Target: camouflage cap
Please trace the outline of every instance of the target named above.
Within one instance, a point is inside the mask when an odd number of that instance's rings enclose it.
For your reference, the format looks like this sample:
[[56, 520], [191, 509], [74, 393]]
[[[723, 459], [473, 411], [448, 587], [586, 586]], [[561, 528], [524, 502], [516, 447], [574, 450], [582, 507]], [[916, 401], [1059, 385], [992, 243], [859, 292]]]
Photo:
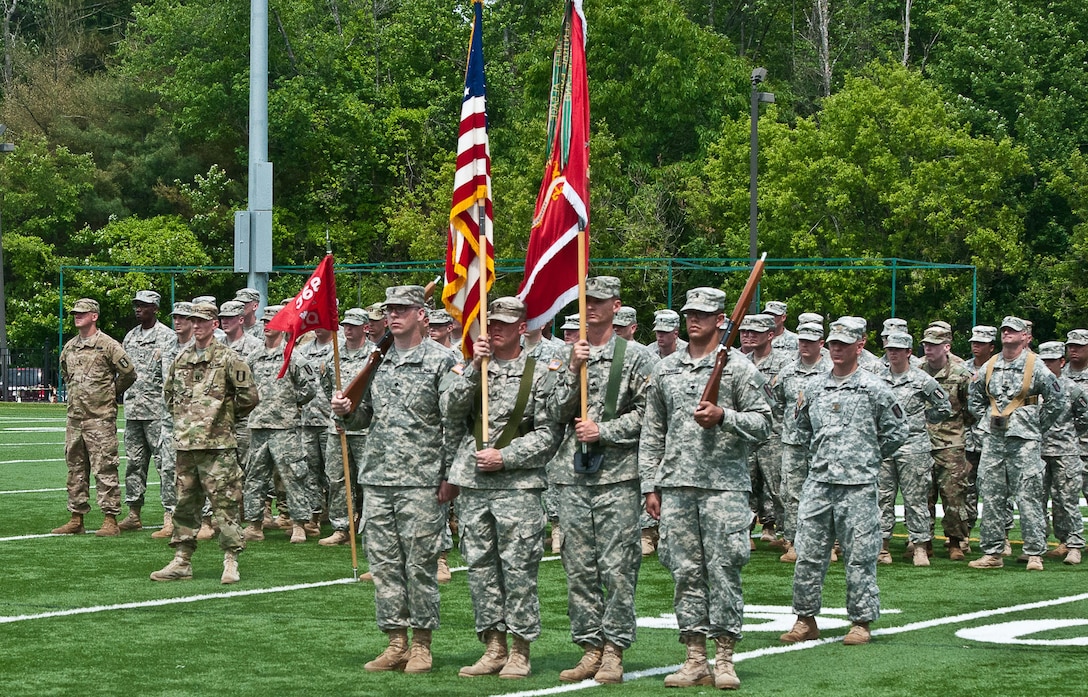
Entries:
[[141, 290], [136, 293], [134, 297], [134, 302], [138, 302], [150, 305], [159, 306], [161, 301], [161, 296], [158, 292], [151, 290]]
[[787, 303], [780, 301], [769, 301], [765, 304], [764, 313], [779, 316], [787, 315]]
[[1065, 346], [1063, 342], [1057, 341], [1050, 341], [1040, 344], [1038, 354], [1040, 358], [1044, 360], [1059, 359], [1065, 357]]
[[367, 317], [370, 321], [379, 321], [385, 318], [384, 305], [380, 302], [376, 302], [366, 307], [365, 309]]
[[824, 337], [824, 331], [822, 323], [809, 322], [801, 324], [797, 327], [798, 340], [821, 341]]
[[488, 310], [488, 320], [501, 322], [509, 324], [516, 324], [524, 321], [526, 317], [527, 309], [524, 302], [515, 297], [509, 296], [497, 298], [490, 303]]
[[628, 327], [637, 322], [637, 316], [635, 308], [628, 306], [622, 306], [615, 314], [613, 320], [613, 326]]
[[884, 338], [884, 348], [909, 349], [913, 349], [913, 336], [904, 332], [893, 331]]
[[927, 329], [935, 327], [942, 329], [950, 333], [952, 332], [952, 327], [948, 322], [941, 320], [934, 320], [927, 325]]
[[216, 299], [214, 296], [206, 295], [202, 295], [193, 298], [192, 302], [194, 306], [201, 303], [208, 304], [217, 305]]
[[1030, 324], [1025, 320], [1021, 318], [1013, 316], [1006, 316], [1001, 323], [1001, 329], [1008, 327], [1014, 331], [1022, 332], [1023, 331], [1028, 331]]
[[246, 287], [236, 291], [234, 300], [245, 303], [250, 302], [260, 302], [260, 293], [255, 289]]
[[368, 322], [368, 317], [367, 312], [363, 309], [358, 307], [349, 309], [345, 312], [344, 316], [340, 323], [342, 325], [360, 326]]
[[283, 305], [269, 305], [264, 308], [262, 320], [266, 322], [274, 318], [285, 306]]
[[717, 288], [699, 287], [687, 291], [685, 304], [680, 312], [696, 311], [714, 313], [724, 313], [726, 297], [725, 293]]
[[212, 303], [201, 302], [199, 303], [194, 303], [191, 312], [190, 317], [195, 320], [213, 320], [217, 319], [217, 307]]
[[564, 324], [559, 328], [562, 330], [578, 330], [580, 327], [580, 314], [572, 314], [565, 317]]
[[245, 305], [243, 302], [236, 300], [230, 300], [223, 303], [220, 307], [218, 313], [219, 317], [236, 317], [245, 314]]
[[812, 312], [806, 312], [798, 315], [798, 326], [804, 324], [815, 323], [823, 326], [824, 321], [824, 317], [820, 314]]
[[670, 309], [655, 310], [654, 317], [654, 323], [653, 330], [665, 332], [672, 331], [678, 331], [680, 324], [680, 317], [678, 313]]
[[423, 287], [418, 285], [405, 285], [403, 286], [394, 286], [386, 288], [386, 298], [383, 304], [383, 308], [391, 305], [400, 306], [408, 306], [423, 307], [425, 291]]
[[620, 296], [620, 280], [612, 276], [599, 276], [586, 279], [586, 296], [597, 299], [618, 299]]
[[951, 344], [953, 336], [950, 330], [934, 325], [929, 326], [925, 331], [922, 339], [922, 343], [935, 344]]
[[177, 317], [192, 317], [193, 304], [191, 302], [183, 301], [179, 301], [174, 304], [171, 315]]
[[281, 300], [279, 304], [283, 306], [287, 306], [293, 304], [295, 300], [294, 296], [288, 297]]
[[1088, 330], [1082, 329], [1075, 329], [1070, 331], [1067, 336], [1066, 344], [1084, 345], [1088, 345]]
[[838, 342], [850, 344], [865, 340], [866, 323], [863, 318], [854, 316], [844, 316], [831, 323], [830, 331], [826, 341], [831, 342]]
[[997, 328], [989, 325], [977, 325], [972, 328], [972, 334], [969, 340], [970, 342], [989, 343], [996, 343], [998, 331]]
[[81, 298], [74, 303], [71, 310], [72, 313], [100, 313], [100, 308], [99, 304], [96, 300], [88, 298]]
[[774, 316], [769, 314], [762, 313], [760, 314], [753, 314], [745, 315], [740, 325], [740, 331], [750, 331], [762, 333], [773, 331], [775, 328], [775, 323]]
[[453, 318], [445, 309], [436, 309], [430, 311], [428, 314], [428, 321], [429, 325], [444, 325], [453, 323]]
[[894, 332], [898, 332], [907, 333], [908, 326], [907, 321], [901, 318], [891, 318], [884, 320], [881, 336], [886, 336]]

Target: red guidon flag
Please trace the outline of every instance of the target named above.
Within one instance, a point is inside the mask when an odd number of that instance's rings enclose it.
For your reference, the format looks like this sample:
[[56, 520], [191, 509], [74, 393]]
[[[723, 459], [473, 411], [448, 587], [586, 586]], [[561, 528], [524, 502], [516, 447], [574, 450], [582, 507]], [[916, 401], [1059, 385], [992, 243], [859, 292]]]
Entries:
[[285, 332], [289, 334], [285, 344], [283, 365], [277, 378], [282, 378], [287, 371], [296, 339], [304, 333], [321, 328], [333, 331], [338, 331], [338, 315], [333, 262], [333, 255], [327, 254], [294, 300], [280, 311], [266, 324], [266, 328]]
[[544, 326], [563, 306], [578, 297], [578, 231], [585, 229], [586, 260], [588, 260], [589, 195], [588, 186], [589, 138], [589, 106], [585, 54], [585, 21], [581, 0], [567, 0], [561, 33], [553, 57], [553, 73], [548, 126], [547, 164], [536, 204], [525, 265], [524, 276], [518, 296], [526, 303], [529, 329]]
[[[471, 33], [460, 122], [454, 188], [448, 233], [444, 286], [442, 296], [447, 311], [462, 327], [462, 354], [471, 359], [473, 342], [480, 336], [479, 318], [481, 301], [480, 277], [483, 270], [486, 295], [494, 281], [494, 263], [490, 160], [486, 110], [486, 93], [482, 39], [482, 0], [474, 0], [474, 23]], [[481, 270], [481, 254], [485, 262]]]

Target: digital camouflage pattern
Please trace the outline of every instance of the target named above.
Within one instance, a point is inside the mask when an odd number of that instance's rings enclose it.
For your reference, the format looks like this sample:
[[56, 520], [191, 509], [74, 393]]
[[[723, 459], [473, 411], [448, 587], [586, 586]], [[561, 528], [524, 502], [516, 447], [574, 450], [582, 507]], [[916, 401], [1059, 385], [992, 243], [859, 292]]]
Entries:
[[315, 370], [303, 359], [293, 357], [283, 378], [277, 379], [284, 360], [284, 343], [274, 348], [264, 347], [250, 354], [245, 360], [250, 367], [260, 398], [259, 403], [248, 416], [248, 425], [251, 430], [260, 428], [281, 429], [297, 429], [301, 423], [302, 408], [316, 396], [318, 389]]
[[[784, 516], [781, 494], [782, 475], [781, 434], [783, 425], [781, 419], [774, 417], [771, 433], [751, 451], [748, 463], [752, 484], [751, 508], [765, 526], [778, 524]], [[755, 364], [758, 371], [765, 379], [765, 398], [769, 404], [773, 404], [772, 383], [781, 370], [794, 360], [795, 353], [773, 348], [767, 356], [757, 360], [753, 352], [746, 357]]]
[[156, 322], [150, 330], [138, 326], [129, 331], [121, 344], [136, 368], [136, 380], [125, 393], [125, 430], [124, 434], [126, 458], [125, 479], [125, 504], [137, 507], [143, 506], [151, 458], [154, 458], [161, 485], [161, 500], [166, 510], [171, 511], [176, 501], [174, 457], [164, 457], [163, 449], [168, 446], [163, 437], [162, 419], [167, 414], [162, 390], [164, 376], [176, 351], [177, 340], [174, 331], [160, 322]]
[[250, 354], [264, 346], [263, 335], [263, 328], [259, 337], [249, 333], [244, 332], [239, 339], [228, 343], [229, 347], [237, 352], [243, 359], [247, 358]]
[[1052, 523], [1055, 537], [1069, 548], [1083, 549], [1084, 545], [1084, 524], [1079, 506], [1084, 468], [1079, 451], [1079, 434], [1088, 431], [1088, 395], [1080, 384], [1063, 375], [1059, 377], [1064, 402], [1062, 411], [1055, 424], [1044, 434], [1041, 444], [1041, 451], [1045, 466], [1043, 484], [1044, 495], [1049, 495], [1052, 500]]
[[798, 347], [798, 335], [794, 332], [784, 328], [782, 333], [774, 337], [771, 342], [772, 348], [785, 352], [791, 355], [797, 351]]

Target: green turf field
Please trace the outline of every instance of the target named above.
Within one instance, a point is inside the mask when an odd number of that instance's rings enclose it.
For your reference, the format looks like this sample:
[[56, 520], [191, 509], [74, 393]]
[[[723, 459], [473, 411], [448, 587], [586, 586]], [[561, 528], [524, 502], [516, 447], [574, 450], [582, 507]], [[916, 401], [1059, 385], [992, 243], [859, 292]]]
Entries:
[[[456, 551], [451, 558], [455, 578], [442, 591], [442, 628], [434, 634], [435, 672], [422, 676], [366, 673], [361, 666], [383, 648], [385, 637], [374, 626], [372, 585], [351, 582], [350, 549], [288, 544], [284, 532], [269, 532], [264, 543], [252, 543], [240, 559], [241, 584], [220, 586], [221, 556], [215, 543], [204, 543], [194, 555], [194, 581], [158, 584], [147, 578], [173, 556], [164, 541], [150, 540], [150, 529], [113, 538], [49, 536], [48, 531], [66, 520], [63, 405], [0, 404], [0, 696], [25, 695], [409, 695], [554, 694], [559, 671], [575, 663], [581, 651], [569, 643], [564, 576], [558, 560], [548, 556], [541, 568], [540, 588], [544, 634], [533, 646], [533, 677], [523, 681], [457, 678], [457, 669], [476, 660], [483, 647], [475, 639], [466, 579]], [[746, 630], [737, 655], [742, 692], [754, 695], [1081, 695], [1088, 653], [1088, 566], [1068, 567], [1048, 559], [1045, 572], [1030, 574], [1014, 562], [997, 571], [977, 571], [936, 557], [926, 570], [899, 561], [906, 540], [899, 536], [893, 543], [896, 564], [878, 569], [884, 613], [870, 646], [844, 647], [836, 639], [845, 634], [842, 564], [832, 566], [825, 589], [824, 641], [786, 647], [776, 637], [790, 626], [791, 566], [777, 562], [779, 552], [760, 545], [745, 570]], [[684, 658], [675, 630], [667, 628], [673, 585], [667, 573], [653, 556], [643, 561], [638, 592], [639, 636], [624, 658], [628, 681], [622, 686], [569, 685], [564, 689], [628, 695], [662, 694], [662, 677]], [[157, 485], [150, 485], [144, 524], [161, 522]], [[102, 514], [96, 508], [87, 518], [88, 529], [97, 529]], [[715, 693], [714, 688], [695, 688], [673, 694]]]

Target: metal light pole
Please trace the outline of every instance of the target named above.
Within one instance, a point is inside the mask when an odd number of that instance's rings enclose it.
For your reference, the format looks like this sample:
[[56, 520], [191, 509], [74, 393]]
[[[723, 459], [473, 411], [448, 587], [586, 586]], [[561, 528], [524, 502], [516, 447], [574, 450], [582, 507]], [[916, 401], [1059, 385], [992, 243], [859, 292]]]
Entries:
[[[5, 279], [3, 265], [2, 222], [2, 212], [3, 192], [6, 187], [0, 187], [0, 401], [8, 401], [9, 353], [6, 330], [6, 306]], [[0, 142], [0, 155], [15, 151], [15, 145], [7, 142]], [[6, 125], [0, 124], [0, 138], [6, 130]]]
[[[758, 256], [758, 243], [757, 220], [758, 211], [757, 196], [758, 152], [758, 127], [759, 103], [775, 103], [774, 93], [760, 91], [759, 86], [766, 80], [767, 70], [761, 67], [753, 69], [751, 76], [751, 125], [750, 148], [750, 229], [749, 252], [750, 262], [754, 266]], [[753, 299], [749, 312], [754, 313], [758, 312], [758, 294]]]

